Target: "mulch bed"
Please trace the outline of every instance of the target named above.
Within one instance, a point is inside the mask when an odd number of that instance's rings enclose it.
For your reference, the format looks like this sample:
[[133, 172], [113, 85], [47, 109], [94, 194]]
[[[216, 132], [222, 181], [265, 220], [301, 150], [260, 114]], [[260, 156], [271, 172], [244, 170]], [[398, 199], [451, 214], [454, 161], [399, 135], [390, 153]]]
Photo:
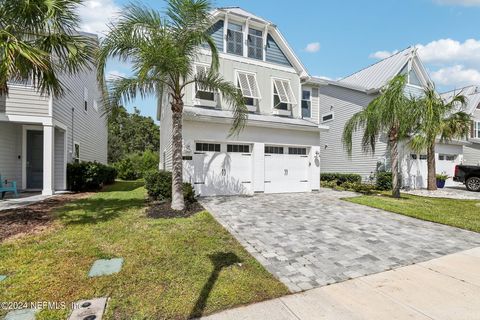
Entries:
[[72, 194], [58, 195], [30, 205], [24, 207], [0, 211], [0, 242], [4, 241], [5, 239], [26, 234], [34, 233], [43, 230], [51, 225], [54, 219], [51, 213], [52, 210], [61, 206], [73, 200], [88, 197], [91, 193], [76, 193]]
[[188, 203], [184, 204], [187, 205], [183, 211], [178, 211], [171, 209], [171, 202], [167, 201], [159, 202], [161, 201], [151, 201], [146, 212], [148, 217], [156, 219], [186, 218], [191, 216], [201, 211], [205, 210], [202, 205], [198, 202]]

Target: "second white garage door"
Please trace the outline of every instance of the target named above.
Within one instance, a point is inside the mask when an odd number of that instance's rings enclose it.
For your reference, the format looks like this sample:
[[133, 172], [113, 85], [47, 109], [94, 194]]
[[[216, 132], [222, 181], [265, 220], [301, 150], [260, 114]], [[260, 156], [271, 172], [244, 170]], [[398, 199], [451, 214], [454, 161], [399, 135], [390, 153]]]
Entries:
[[306, 148], [282, 147], [273, 146], [275, 147], [266, 146], [265, 151], [265, 193], [305, 192], [310, 191], [310, 186], [308, 176], [309, 161]]

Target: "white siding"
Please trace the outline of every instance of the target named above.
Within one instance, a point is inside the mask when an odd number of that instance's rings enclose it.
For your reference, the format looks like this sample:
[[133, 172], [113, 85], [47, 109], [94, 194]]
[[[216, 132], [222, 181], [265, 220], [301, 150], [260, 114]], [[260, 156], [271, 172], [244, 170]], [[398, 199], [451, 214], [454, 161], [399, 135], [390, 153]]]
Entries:
[[64, 156], [65, 144], [64, 139], [65, 133], [63, 130], [55, 129], [55, 133], [54, 144], [55, 142], [54, 151], [54, 184], [55, 190], [64, 190], [64, 181], [66, 174], [64, 163]]
[[[97, 83], [95, 70], [89, 70], [74, 76], [63, 76], [61, 79], [66, 87], [65, 95], [53, 101], [53, 118], [68, 127], [67, 134], [67, 161], [72, 161], [73, 141], [80, 143], [80, 160], [85, 161], [97, 161], [103, 163], [107, 163], [107, 123], [105, 118], [102, 114], [101, 92]], [[84, 112], [84, 88], [86, 87], [88, 91], [88, 110]], [[94, 107], [93, 99], [96, 99], [99, 107], [97, 112]], [[72, 134], [72, 126], [73, 128], [73, 137]]]
[[353, 135], [353, 147], [351, 157], [345, 150], [342, 141], [343, 130], [346, 122], [357, 112], [361, 111], [375, 97], [360, 92], [332, 85], [320, 87], [320, 122], [322, 115], [333, 112], [335, 119], [321, 124], [329, 125], [329, 131], [322, 133], [320, 137], [321, 159], [321, 164], [322, 172], [329, 173], [335, 172], [354, 173], [360, 174], [364, 180], [377, 169], [377, 161], [384, 161], [387, 156], [387, 144], [383, 137], [376, 143], [376, 153], [372, 155], [371, 153], [367, 154], [362, 151], [361, 143], [363, 132], [359, 131]]
[[8, 114], [15, 115], [42, 116], [47, 116], [49, 112], [49, 101], [48, 97], [42, 96], [31, 87], [14, 85], [9, 85], [9, 92], [8, 96], [0, 96], [0, 112], [4, 112]]
[[172, 114], [170, 104], [168, 99], [168, 95], [163, 95], [161, 103], [163, 107], [161, 115], [160, 124], [160, 169], [171, 170], [172, 166]]
[[21, 158], [22, 150], [21, 148], [22, 144], [22, 126], [17, 124], [13, 124], [6, 122], [0, 122], [0, 175], [5, 179], [17, 181], [17, 187], [21, 189], [22, 175], [22, 162]]

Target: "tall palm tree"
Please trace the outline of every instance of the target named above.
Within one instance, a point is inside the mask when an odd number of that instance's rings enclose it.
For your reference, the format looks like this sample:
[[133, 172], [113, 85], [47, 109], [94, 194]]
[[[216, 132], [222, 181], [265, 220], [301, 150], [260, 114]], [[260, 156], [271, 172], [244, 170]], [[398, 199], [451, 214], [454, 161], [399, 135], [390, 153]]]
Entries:
[[419, 125], [416, 134], [409, 143], [412, 149], [419, 152], [426, 150], [427, 154], [428, 177], [427, 182], [427, 190], [436, 190], [436, 171], [435, 148], [437, 139], [443, 142], [447, 142], [452, 140], [465, 138], [469, 133], [471, 122], [471, 116], [460, 110], [465, 106], [466, 98], [460, 93], [454, 95], [450, 101], [446, 102], [438, 95], [433, 87], [429, 87], [424, 90], [424, 95], [417, 103], [415, 110], [416, 118], [418, 119]]
[[[247, 117], [247, 109], [241, 92], [231, 83], [224, 80], [218, 73], [219, 62], [217, 49], [209, 31], [213, 22], [210, 16], [210, 3], [206, 0], [168, 0], [165, 17], [158, 12], [138, 4], [127, 5], [116, 25], [112, 25], [101, 46], [99, 58], [99, 80], [103, 79], [105, 66], [109, 58], [115, 58], [132, 64], [133, 73], [132, 77], [117, 77], [109, 83], [111, 102], [108, 106], [113, 106], [120, 101], [127, 102], [135, 98], [138, 94], [142, 96], [151, 95], [161, 98], [162, 94], [168, 94], [172, 116], [172, 210], [184, 210], [182, 175], [182, 120], [184, 103], [183, 98], [186, 87], [195, 83], [202, 89], [221, 93], [223, 102], [231, 106], [234, 115], [230, 134], [235, 134], [244, 128]], [[195, 60], [204, 44], [211, 49], [211, 66], [208, 72], [195, 73], [193, 69]]]
[[76, 12], [77, 7], [82, 4], [82, 0], [2, 0], [0, 4], [0, 95], [8, 95], [8, 81], [24, 82], [31, 81], [41, 93], [59, 95], [63, 92], [61, 83], [58, 77], [59, 73], [67, 73], [74, 74], [85, 68], [90, 68], [94, 60], [95, 41], [90, 37], [80, 34], [76, 31], [79, 26], [79, 18]]
[[393, 191], [392, 189], [392, 196], [396, 198], [400, 197], [399, 161], [398, 150], [398, 145], [401, 140], [405, 139], [415, 126], [416, 122], [410, 111], [412, 104], [412, 100], [406, 96], [404, 90], [406, 82], [406, 75], [398, 75], [389, 82], [378, 97], [371, 101], [367, 107], [361, 111], [353, 115], [351, 119], [345, 123], [342, 140], [347, 151], [351, 156], [352, 150], [353, 133], [359, 130], [364, 130], [361, 144], [364, 153], [370, 152], [374, 153], [377, 140], [381, 134], [386, 133], [388, 137], [388, 143], [390, 151]]

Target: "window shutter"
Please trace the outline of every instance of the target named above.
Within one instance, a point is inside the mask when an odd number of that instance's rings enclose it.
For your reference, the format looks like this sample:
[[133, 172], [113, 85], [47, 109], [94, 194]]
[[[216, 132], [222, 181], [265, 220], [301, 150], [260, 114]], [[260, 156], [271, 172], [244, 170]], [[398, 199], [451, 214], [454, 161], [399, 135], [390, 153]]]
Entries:
[[261, 97], [260, 92], [257, 81], [256, 80], [256, 75], [254, 74], [242, 72], [238, 72], [237, 75], [237, 82], [241, 90], [244, 97], [249, 98], [260, 99]]
[[288, 81], [276, 79], [274, 81], [274, 85], [275, 87], [281, 103], [294, 104], [296, 104], [296, 101], [295, 96], [292, 89], [289, 81]]
[[[209, 67], [205, 65], [204, 65], [199, 64], [195, 65], [195, 71], [197, 75], [200, 74], [206, 74], [208, 73], [210, 68]], [[209, 92], [214, 92], [211, 90], [206, 89], [208, 88], [204, 88], [201, 84], [196, 86], [196, 92], [200, 91]]]

